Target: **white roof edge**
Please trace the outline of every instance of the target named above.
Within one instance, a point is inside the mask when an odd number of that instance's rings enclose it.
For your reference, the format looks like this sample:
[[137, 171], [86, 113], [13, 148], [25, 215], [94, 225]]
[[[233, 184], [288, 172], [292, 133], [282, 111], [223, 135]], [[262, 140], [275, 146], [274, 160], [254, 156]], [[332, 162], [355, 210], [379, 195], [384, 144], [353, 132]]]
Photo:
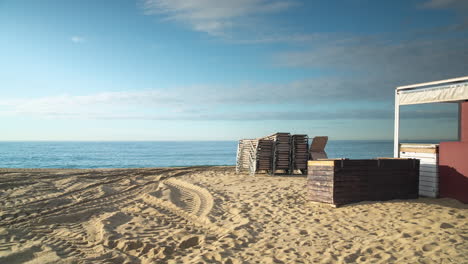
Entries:
[[432, 85], [447, 84], [454, 82], [464, 81], [468, 81], [468, 76], [463, 76], [465, 77], [461, 77], [443, 80], [436, 81], [423, 83], [416, 84], [410, 85], [400, 86], [396, 88], [396, 90], [400, 90], [414, 88], [428, 86]]
[[412, 143], [400, 143], [400, 147], [403, 148], [434, 148], [439, 146], [439, 144], [430, 144]]

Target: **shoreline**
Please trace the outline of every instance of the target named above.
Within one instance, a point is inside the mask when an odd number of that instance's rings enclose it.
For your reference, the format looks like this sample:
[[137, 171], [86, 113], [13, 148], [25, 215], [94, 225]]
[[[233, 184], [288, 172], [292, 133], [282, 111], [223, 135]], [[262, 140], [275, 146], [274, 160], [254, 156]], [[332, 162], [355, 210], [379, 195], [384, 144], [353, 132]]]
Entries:
[[156, 167], [131, 167], [123, 168], [125, 167], [119, 168], [64, 168], [6, 168], [0, 167], [0, 172], [6, 172], [10, 171], [15, 172], [30, 171], [34, 172], [35, 171], [41, 172], [50, 170], [61, 171], [77, 170], [90, 171], [97, 170], [95, 171], [106, 170], [139, 170], [162, 169], [166, 169], [189, 168], [202, 168], [219, 167], [224, 168], [222, 167], [231, 168], [235, 168], [235, 165], [195, 165], [191, 166], [178, 166]]

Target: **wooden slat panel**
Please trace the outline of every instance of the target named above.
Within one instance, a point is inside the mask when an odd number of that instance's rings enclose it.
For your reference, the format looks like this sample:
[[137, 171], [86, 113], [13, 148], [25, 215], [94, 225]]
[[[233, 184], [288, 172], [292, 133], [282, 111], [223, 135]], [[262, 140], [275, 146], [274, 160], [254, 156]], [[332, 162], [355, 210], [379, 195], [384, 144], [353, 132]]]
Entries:
[[422, 165], [419, 169], [420, 172], [435, 172], [435, 173], [439, 172], [439, 170], [437, 166], [438, 165], [433, 165], [431, 166], [426, 164], [425, 163], [423, 167]]
[[438, 165], [438, 162], [433, 160], [427, 161], [429, 160], [420, 160], [420, 164], [423, 165]]
[[333, 160], [309, 160], [308, 162], [308, 166], [329, 166], [333, 167], [335, 163], [335, 161]]
[[309, 170], [308, 173], [308, 175], [323, 176], [332, 176], [334, 175], [334, 171], [329, 170], [325, 171], [321, 170]]
[[421, 181], [420, 181], [419, 185], [421, 189], [421, 186], [424, 186], [433, 188], [438, 189], [438, 184], [437, 182]]
[[316, 196], [327, 197], [331, 199], [333, 195], [333, 192], [320, 190], [312, 189], [309, 188], [310, 193], [312, 196]]
[[313, 165], [315, 166], [311, 166], [310, 165], [309, 170], [313, 170], [328, 171], [334, 171], [335, 169], [335, 167], [333, 166], [323, 166]]
[[423, 164], [432, 165], [437, 165], [438, 163], [437, 159], [431, 158], [421, 158], [413, 157], [420, 160], [420, 165], [425, 165]]
[[437, 192], [438, 190], [438, 188], [436, 188], [428, 186], [419, 186], [419, 190], [421, 191], [430, 192]]
[[438, 170], [438, 165], [436, 164], [421, 164], [420, 166], [420, 170]]
[[401, 147], [400, 150], [400, 152], [404, 152], [409, 153], [407, 152], [414, 153], [430, 153], [435, 154], [433, 153], [438, 153], [438, 149], [434, 148], [417, 148], [405, 147]]
[[344, 166], [342, 167], [352, 167], [350, 168], [358, 167], [369, 168], [374, 167], [378, 167], [379, 160], [344, 160], [340, 163]]
[[420, 172], [419, 178], [421, 179], [425, 178], [436, 179], [440, 178], [438, 176], [438, 174], [427, 172]]
[[438, 185], [439, 181], [438, 183], [437, 179], [420, 179], [419, 182], [420, 187], [422, 184], [429, 183]]
[[419, 183], [426, 182], [438, 184], [439, 182], [437, 178], [420, 178], [419, 181]]
[[332, 188], [326, 187], [321, 187], [321, 188], [314, 186], [313, 188], [309, 186], [308, 189], [311, 195], [317, 195], [327, 197], [333, 197], [333, 193]]
[[425, 153], [409, 152], [400, 152], [400, 156], [405, 155], [403, 156], [408, 156], [422, 158], [436, 158], [437, 156], [437, 154], [435, 153]]
[[333, 181], [333, 177], [327, 176], [308, 175], [307, 176], [307, 180], [312, 181]]
[[438, 196], [438, 193], [434, 191], [430, 191], [420, 190], [419, 193], [419, 195], [424, 196], [435, 198]]
[[323, 187], [321, 186], [332, 187], [334, 186], [334, 184], [331, 180], [330, 182], [323, 181], [309, 181], [307, 184], [307, 186], [311, 186], [311, 187], [316, 186]]
[[400, 157], [405, 158], [417, 159], [422, 160], [420, 159], [427, 160], [437, 160], [437, 157], [429, 157], [414, 155], [402, 155], [404, 154], [400, 155]]
[[438, 178], [438, 172], [432, 172], [424, 171], [420, 171], [420, 177], [425, 177]]
[[412, 155], [402, 155], [399, 157], [406, 158], [417, 159], [432, 160], [437, 160], [437, 157], [427, 157]]

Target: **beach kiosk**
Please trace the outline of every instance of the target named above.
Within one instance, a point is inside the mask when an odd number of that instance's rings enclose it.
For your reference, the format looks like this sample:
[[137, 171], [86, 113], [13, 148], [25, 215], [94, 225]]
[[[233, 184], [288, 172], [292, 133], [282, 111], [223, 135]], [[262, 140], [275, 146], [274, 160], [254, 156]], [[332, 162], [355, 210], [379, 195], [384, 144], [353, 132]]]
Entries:
[[[397, 87], [395, 93], [395, 119], [394, 142], [394, 157], [411, 158], [416, 158], [420, 159], [419, 193], [421, 196], [436, 197], [447, 197], [454, 198], [468, 204], [468, 76], [457, 78], [411, 85]], [[454, 142], [440, 142], [440, 144], [399, 144], [400, 105], [426, 104], [427, 103], [454, 103], [458, 104], [459, 110], [458, 141]]]

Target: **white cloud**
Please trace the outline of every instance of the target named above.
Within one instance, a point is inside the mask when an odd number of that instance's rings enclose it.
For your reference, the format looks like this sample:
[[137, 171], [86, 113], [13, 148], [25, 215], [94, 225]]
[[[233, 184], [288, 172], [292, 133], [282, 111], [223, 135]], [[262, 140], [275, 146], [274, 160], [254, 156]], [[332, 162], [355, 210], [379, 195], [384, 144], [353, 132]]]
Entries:
[[284, 1], [276, 0], [272, 1], [264, 0], [176, 0], [143, 0], [143, 8], [146, 15], [163, 15], [166, 19], [183, 23], [188, 25], [194, 30], [208, 33], [212, 35], [223, 35], [226, 29], [234, 27], [239, 24], [240, 20], [246, 17], [277, 12], [279, 12], [289, 8], [295, 2], [289, 1]]
[[81, 36], [73, 36], [69, 39], [74, 43], [84, 43], [86, 40], [87, 39]]
[[[275, 102], [268, 99], [262, 101], [256, 100], [244, 102], [241, 108], [225, 110], [221, 106], [228, 104], [235, 105], [234, 100], [241, 100], [241, 98], [230, 98], [223, 93], [219, 93], [208, 99], [202, 96], [196, 97], [192, 94], [188, 96], [180, 91], [171, 95], [155, 91], [125, 92], [115, 92], [99, 93], [83, 96], [74, 96], [66, 95], [28, 99], [0, 100], [0, 105], [3, 109], [0, 114], [4, 116], [28, 116], [45, 118], [76, 119], [121, 120], [211, 120], [238, 121], [261, 120], [335, 120], [358, 119], [391, 119], [393, 115], [393, 107], [383, 104], [378, 106], [364, 107], [341, 107], [337, 104], [330, 103], [327, 108], [321, 108], [318, 101], [340, 91], [331, 90], [329, 94], [324, 96], [313, 92], [306, 94], [305, 98], [287, 96], [295, 93], [299, 86], [292, 84], [286, 89], [291, 92], [280, 98], [282, 102]], [[434, 110], [420, 110], [415, 109], [404, 112], [403, 118], [423, 119], [427, 118], [452, 119], [456, 118], [456, 113], [450, 109]], [[280, 109], [283, 103], [294, 103], [302, 107], [303, 111]], [[271, 110], [262, 110], [256, 109], [256, 104], [266, 102], [272, 105]], [[258, 95], [265, 92], [261, 90], [253, 91]], [[315, 86], [308, 86], [312, 91]], [[215, 98], [218, 102], [211, 102]], [[176, 98], [186, 98], [181, 100]], [[312, 100], [315, 104], [311, 105]]]
[[[274, 60], [279, 66], [315, 68], [322, 70], [332, 70], [341, 74], [329, 78], [336, 81], [341, 80], [349, 83], [348, 88], [362, 90], [366, 94], [385, 92], [381, 86], [393, 86], [461, 76], [466, 75], [466, 62], [468, 58], [468, 38], [446, 38], [426, 40], [411, 40], [396, 42], [382, 39], [357, 38], [353, 41], [343, 41], [325, 42], [305, 50], [285, 52], [275, 55]], [[360, 83], [365, 87], [354, 87]], [[340, 76], [350, 76], [349, 78]], [[364, 80], [359, 83], [359, 79]]]

